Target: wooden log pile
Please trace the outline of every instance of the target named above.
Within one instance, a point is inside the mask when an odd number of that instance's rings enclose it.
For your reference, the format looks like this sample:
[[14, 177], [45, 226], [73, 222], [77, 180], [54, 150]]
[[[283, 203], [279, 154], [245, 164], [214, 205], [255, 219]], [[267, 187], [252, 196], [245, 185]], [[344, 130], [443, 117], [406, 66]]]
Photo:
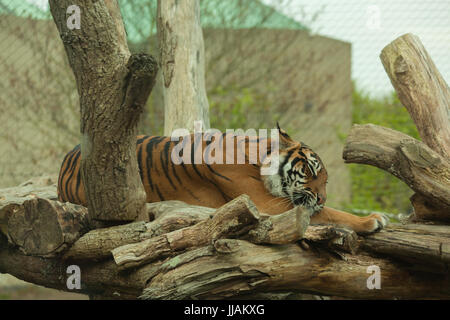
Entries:
[[[448, 278], [448, 269], [450, 261], [450, 227], [430, 225], [391, 225], [381, 232], [362, 239], [352, 231], [323, 225], [309, 225], [310, 212], [299, 207], [277, 216], [269, 216], [259, 212], [247, 195], [243, 195], [216, 209], [188, 205], [178, 200], [147, 204], [147, 220], [107, 227], [100, 225], [90, 218], [86, 208], [54, 201], [55, 185], [43, 186], [36, 183], [0, 190], [0, 219], [2, 226], [0, 237], [0, 270], [30, 282], [66, 291], [67, 267], [74, 264], [80, 267], [82, 274], [82, 288], [78, 291], [96, 298], [129, 299], [211, 299], [245, 297], [253, 297], [271, 292], [313, 292], [323, 295], [335, 295], [351, 298], [450, 298], [450, 284]], [[367, 267], [371, 265], [378, 265], [382, 271], [383, 290], [367, 290]], [[414, 289], [407, 288], [396, 278], [414, 285]], [[44, 191], [40, 196], [48, 195], [50, 199], [34, 196]]]

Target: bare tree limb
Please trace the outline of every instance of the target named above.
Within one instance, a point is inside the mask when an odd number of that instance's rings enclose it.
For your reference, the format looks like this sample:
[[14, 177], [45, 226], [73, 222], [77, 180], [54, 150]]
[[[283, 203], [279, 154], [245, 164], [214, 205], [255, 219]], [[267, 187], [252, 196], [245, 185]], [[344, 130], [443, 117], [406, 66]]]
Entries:
[[430, 148], [445, 158], [450, 158], [450, 91], [448, 86], [418, 37], [412, 34], [405, 34], [392, 42], [382, 50], [380, 57], [386, 71], [402, 103], [407, 109], [415, 123], [422, 139]]
[[[259, 246], [245, 241], [233, 239], [220, 239], [212, 245], [184, 253], [165, 262], [160, 271], [148, 284], [141, 298], [146, 299], [223, 299], [236, 297], [250, 293], [284, 291], [313, 293], [353, 298], [391, 299], [396, 298], [441, 298], [450, 296], [450, 288], [447, 276], [416, 273], [412, 274], [401, 264], [394, 263], [384, 259], [376, 258], [365, 255], [347, 256], [345, 261], [334, 258], [325, 251], [304, 251], [294, 244], [279, 246]], [[369, 290], [367, 286], [368, 273], [366, 268], [371, 265], [378, 265], [381, 270], [381, 290]]]
[[[424, 197], [438, 209], [431, 218], [442, 220], [450, 220], [450, 164], [447, 158], [441, 156], [423, 143], [404, 134], [394, 130], [370, 124], [365, 125], [354, 125], [349, 134], [343, 153], [343, 157], [346, 163], [359, 163], [372, 165], [387, 171], [403, 181], [417, 193]], [[417, 216], [426, 216], [428, 212], [416, 211]]]
[[112, 250], [113, 257], [120, 269], [126, 269], [138, 266], [150, 262], [159, 258], [177, 254], [183, 250], [195, 248], [212, 242], [217, 239], [225, 237], [235, 237], [244, 234], [259, 221], [259, 213], [256, 207], [247, 195], [242, 195], [217, 209], [213, 217], [190, 227], [184, 228], [134, 244], [125, 245]]

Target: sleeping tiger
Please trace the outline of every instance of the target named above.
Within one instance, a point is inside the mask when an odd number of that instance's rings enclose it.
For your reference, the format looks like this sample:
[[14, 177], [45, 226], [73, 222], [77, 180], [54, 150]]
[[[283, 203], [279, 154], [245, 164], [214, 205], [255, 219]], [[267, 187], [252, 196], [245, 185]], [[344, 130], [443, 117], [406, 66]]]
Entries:
[[[137, 135], [137, 157], [141, 179], [147, 196], [146, 202], [155, 202], [169, 200], [180, 200], [189, 204], [217, 208], [241, 194], [248, 194], [260, 212], [271, 214], [280, 214], [296, 206], [303, 206], [311, 210], [311, 224], [332, 224], [349, 228], [360, 234], [367, 234], [381, 230], [389, 220], [383, 215], [375, 213], [365, 217], [360, 217], [324, 206], [326, 199], [327, 172], [319, 156], [303, 143], [294, 141], [287, 133], [278, 126], [279, 146], [277, 158], [278, 169], [275, 174], [267, 175], [261, 174], [262, 169], [268, 166], [268, 161], [262, 161], [228, 164], [224, 161], [210, 164], [203, 162], [199, 164], [194, 162], [176, 164], [170, 159], [176, 144], [170, 137], [150, 136]], [[79, 144], [65, 156], [60, 170], [58, 182], [58, 200], [87, 206], [87, 202], [80, 170], [81, 151]], [[203, 151], [212, 142], [203, 140], [198, 144], [193, 143], [194, 135], [190, 135], [190, 156], [193, 160], [198, 150], [194, 150], [194, 145], [202, 145]], [[260, 143], [263, 138], [253, 137], [245, 137], [245, 158], [247, 161], [251, 143]], [[224, 132], [221, 143], [224, 151], [230, 141]], [[237, 143], [233, 142], [233, 156], [237, 161]], [[270, 149], [271, 143], [268, 137], [266, 144], [268, 146], [267, 159], [271, 157]], [[222, 155], [225, 159], [227, 151]]]

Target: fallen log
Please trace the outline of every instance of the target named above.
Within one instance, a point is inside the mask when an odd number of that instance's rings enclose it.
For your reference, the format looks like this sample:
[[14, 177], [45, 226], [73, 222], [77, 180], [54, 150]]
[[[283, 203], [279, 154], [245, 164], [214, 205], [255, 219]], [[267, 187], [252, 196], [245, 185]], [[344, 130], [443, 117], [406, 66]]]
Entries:
[[77, 240], [64, 256], [65, 259], [86, 260], [84, 259], [98, 260], [111, 257], [111, 250], [128, 244], [137, 243], [151, 238], [196, 224], [201, 221], [208, 219], [215, 210], [211, 208], [196, 206], [191, 206], [179, 201], [163, 201], [165, 202], [151, 203], [147, 204], [147, 216], [151, 216], [153, 221], [147, 223], [143, 221], [136, 222], [128, 224], [93, 230], [87, 233]]
[[362, 248], [371, 252], [384, 255], [410, 264], [412, 269], [415, 269], [435, 273], [448, 274], [450, 265], [450, 226], [422, 225], [413, 224], [411, 225], [392, 225], [380, 232], [366, 237], [362, 243]]
[[68, 203], [63, 204], [56, 201], [38, 198], [22, 201], [23, 198], [15, 202], [10, 203], [0, 209], [1, 225], [1, 231], [7, 238], [10, 244], [19, 248], [24, 254], [45, 257], [50, 257], [55, 256], [67, 249], [83, 234], [89, 230], [92, 226], [85, 207]]
[[191, 249], [202, 246], [222, 237], [235, 237], [243, 234], [249, 231], [259, 220], [259, 213], [254, 204], [247, 195], [242, 195], [217, 209], [212, 218], [203, 221], [193, 226], [181, 229], [134, 244], [125, 245], [112, 250], [113, 258], [120, 269], [126, 269], [138, 266], [166, 256], [178, 254], [181, 250]]
[[[447, 275], [433, 275], [417, 272], [412, 274], [400, 263], [395, 263], [388, 260], [365, 255], [347, 256], [345, 260], [335, 259], [329, 252], [321, 250], [317, 251], [313, 250], [305, 251], [295, 244], [275, 246], [263, 246], [236, 239], [219, 239], [212, 245], [183, 253], [165, 262], [159, 271], [149, 282], [140, 299], [222, 299], [233, 298], [254, 293], [283, 291], [296, 292], [304, 292], [360, 299], [383, 299], [444, 298], [450, 296], [450, 283]], [[377, 265], [381, 271], [381, 290], [369, 289], [368, 280], [370, 273], [367, 267]]]

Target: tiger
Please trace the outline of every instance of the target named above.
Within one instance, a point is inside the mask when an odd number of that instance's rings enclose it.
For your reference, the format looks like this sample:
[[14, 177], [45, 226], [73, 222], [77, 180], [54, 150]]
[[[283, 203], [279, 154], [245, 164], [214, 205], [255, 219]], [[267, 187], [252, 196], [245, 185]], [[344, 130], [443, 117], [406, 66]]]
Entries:
[[[272, 160], [271, 138], [246, 137], [242, 140], [245, 144], [245, 163], [236, 163], [239, 140], [230, 142], [230, 134], [224, 132], [220, 137], [222, 150], [231, 150], [235, 161], [231, 164], [219, 160], [214, 163], [190, 161], [177, 164], [170, 160], [177, 144], [171, 137], [138, 135], [136, 143], [136, 151], [140, 177], [146, 193], [146, 201], [150, 203], [169, 200], [179, 200], [188, 204], [216, 208], [243, 194], [247, 194], [260, 212], [271, 215], [281, 214], [297, 206], [302, 206], [310, 211], [310, 224], [328, 224], [351, 229], [362, 235], [380, 231], [388, 224], [388, 218], [383, 214], [374, 213], [363, 217], [325, 206], [327, 196], [326, 187], [328, 180], [328, 173], [320, 157], [306, 144], [293, 140], [277, 123], [278, 137], [278, 153]], [[81, 149], [78, 145], [65, 156], [60, 169], [57, 188], [59, 201], [88, 206], [80, 169], [81, 157]], [[267, 147], [267, 157], [248, 162], [251, 144], [260, 144], [265, 138]], [[183, 151], [188, 150], [192, 159], [199, 152], [195, 149], [201, 144], [203, 150], [207, 149], [211, 141], [202, 140], [196, 144], [192, 133], [189, 140], [181, 139], [188, 146], [179, 153], [180, 157]], [[278, 169], [272, 174], [262, 174], [262, 170], [269, 165], [270, 160], [277, 161]], [[225, 158], [230, 151], [225, 151], [221, 157]], [[227, 144], [233, 143], [233, 148], [226, 148]]]

